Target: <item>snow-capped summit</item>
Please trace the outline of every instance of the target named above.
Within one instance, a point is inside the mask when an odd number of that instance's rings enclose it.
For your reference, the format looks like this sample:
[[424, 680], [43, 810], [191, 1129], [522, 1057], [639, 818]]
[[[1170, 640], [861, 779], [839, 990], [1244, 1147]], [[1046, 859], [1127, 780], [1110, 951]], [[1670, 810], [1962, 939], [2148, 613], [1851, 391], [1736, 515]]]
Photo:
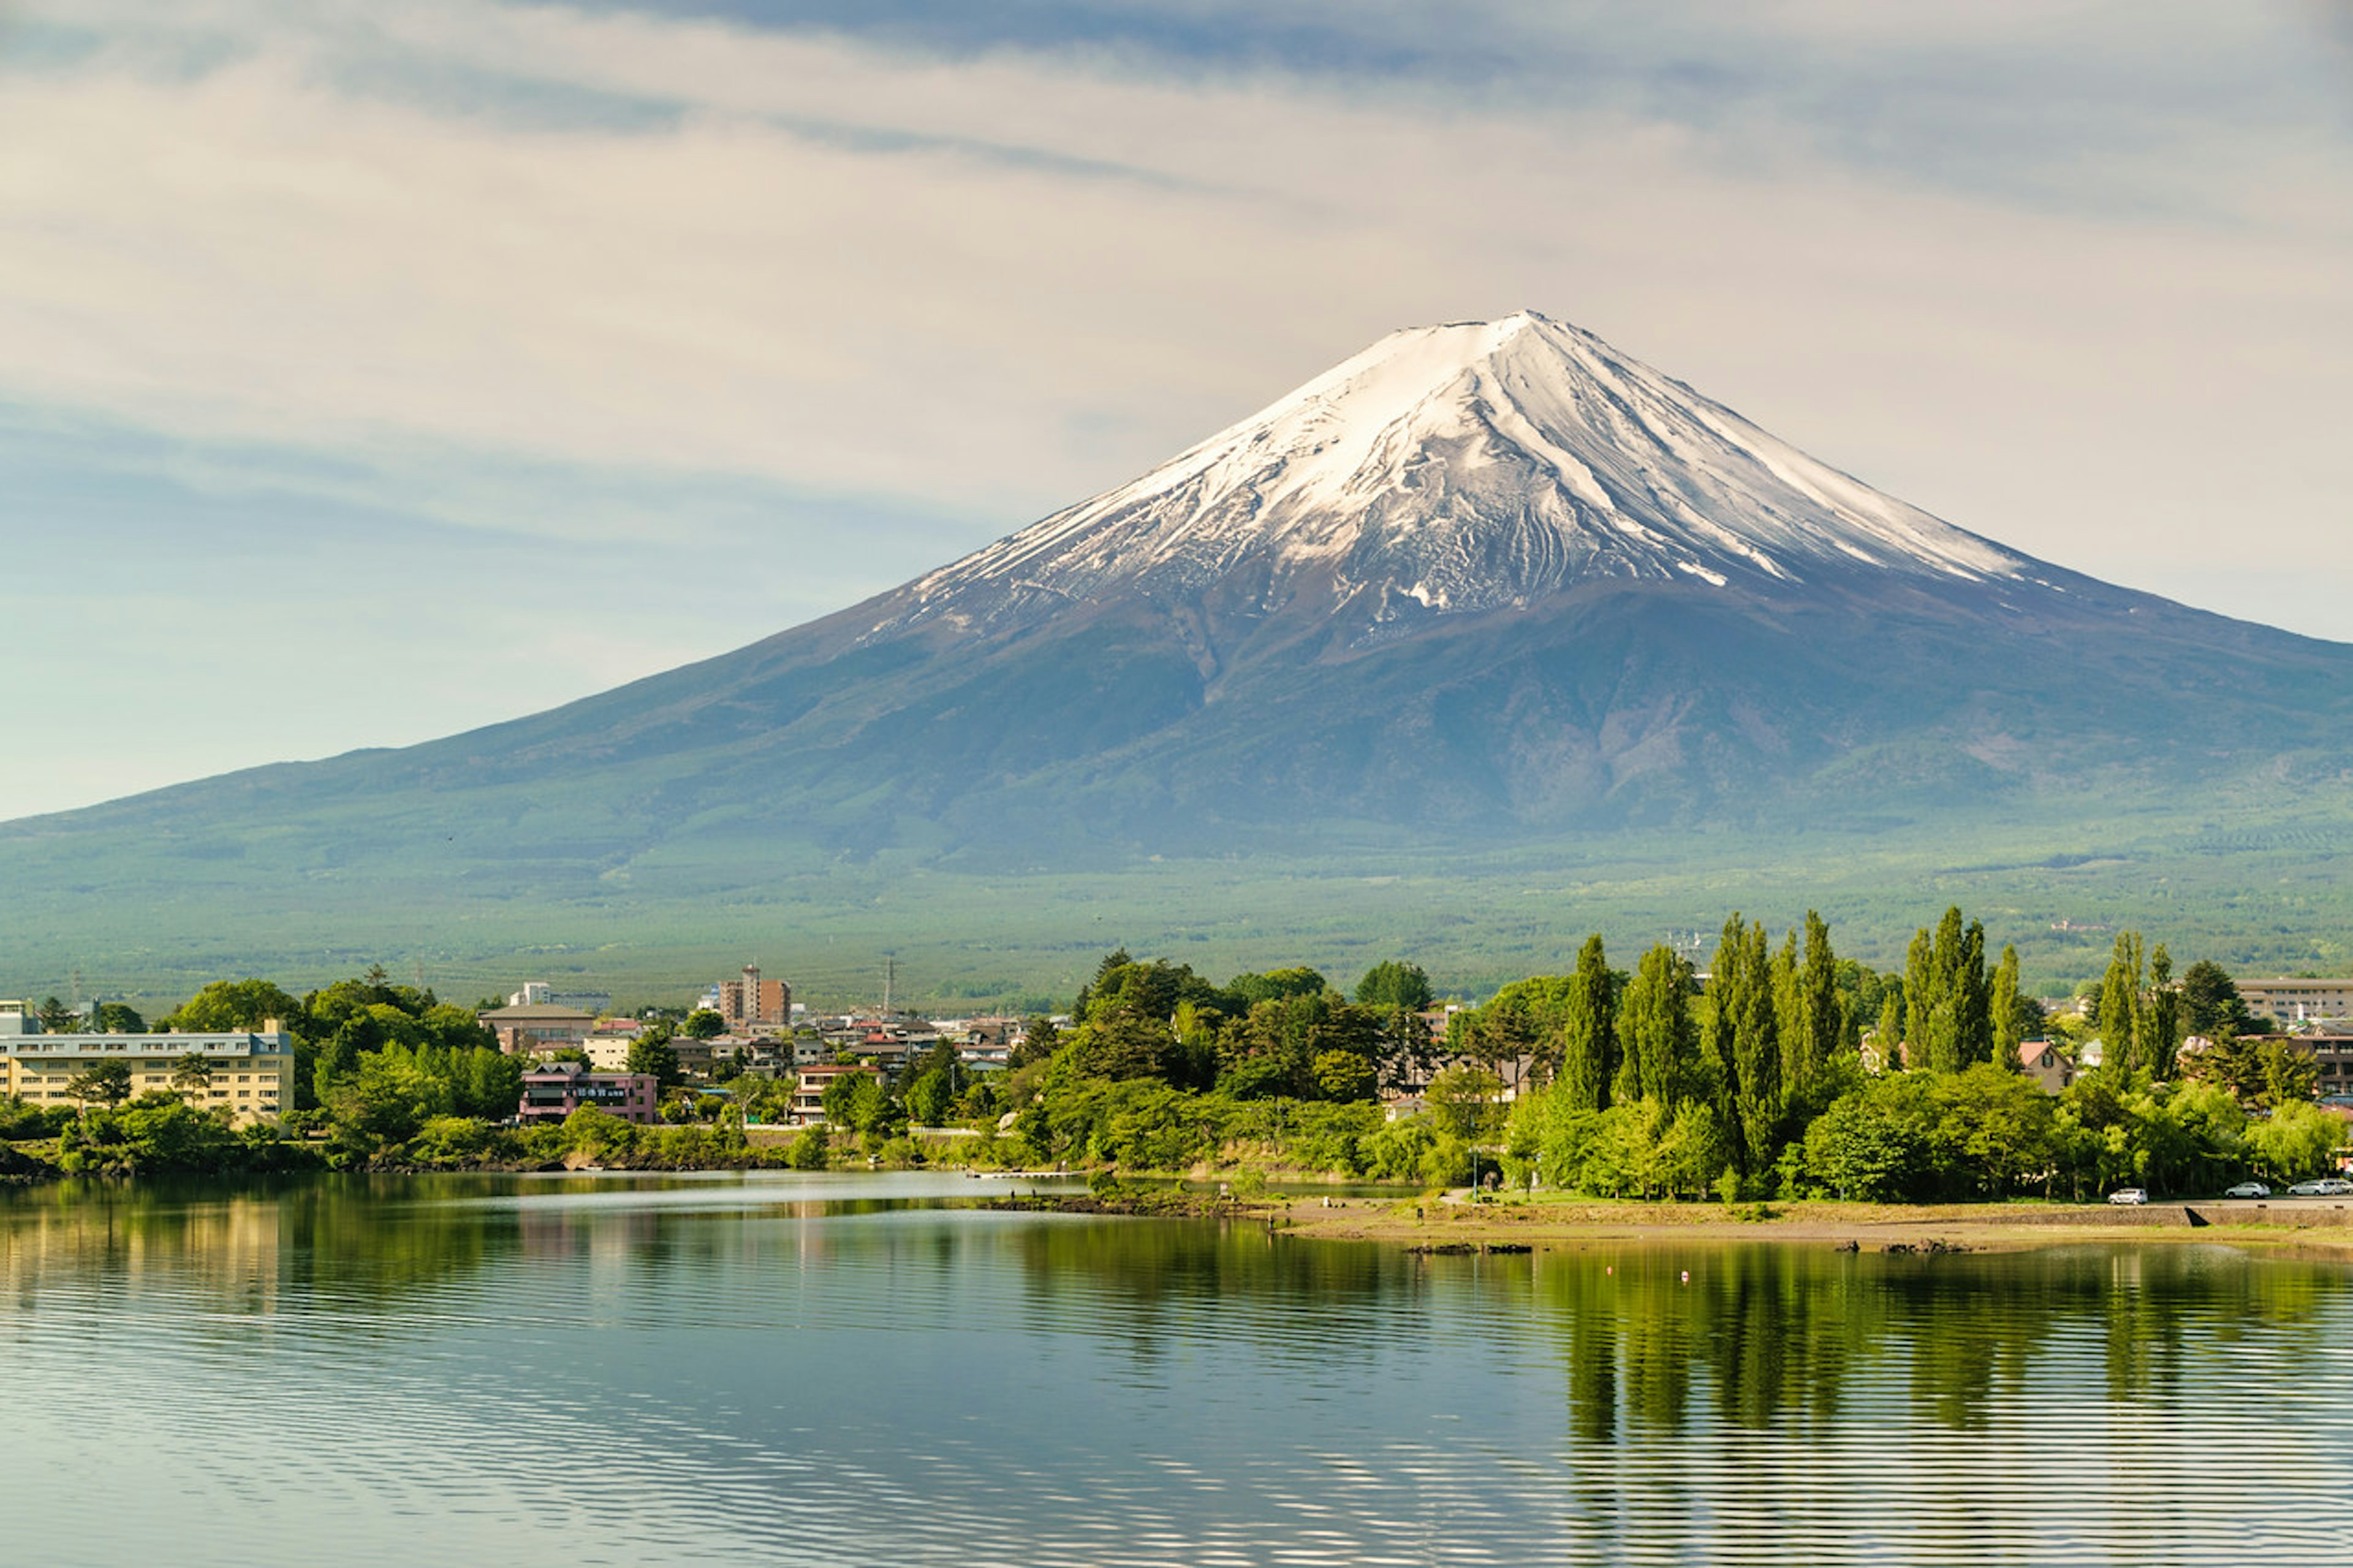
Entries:
[[1131, 483], [1059, 512], [913, 584], [881, 632], [943, 616], [952, 624], [995, 626], [1125, 592], [1177, 600], [1250, 566], [1265, 570], [1267, 603], [1305, 595], [1376, 636], [1444, 614], [1523, 605], [1586, 579], [1604, 578], [1798, 584], [1862, 567], [1936, 579], [2040, 581], [2039, 563], [1947, 523], [1824, 465], [1578, 328], [1526, 311], [1504, 319], [1401, 330]]

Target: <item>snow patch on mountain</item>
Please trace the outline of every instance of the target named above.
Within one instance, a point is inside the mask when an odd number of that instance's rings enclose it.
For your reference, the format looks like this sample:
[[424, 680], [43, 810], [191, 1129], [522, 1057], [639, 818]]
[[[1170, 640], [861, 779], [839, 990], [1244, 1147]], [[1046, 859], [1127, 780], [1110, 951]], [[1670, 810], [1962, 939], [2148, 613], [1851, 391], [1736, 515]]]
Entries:
[[1948, 524], [1829, 467], [1579, 329], [1525, 311], [1496, 321], [1400, 331], [1132, 482], [1055, 514], [914, 583], [881, 632], [954, 614], [985, 626], [1021, 620], [1071, 602], [1134, 594], [1177, 602], [1253, 563], [1268, 573], [1270, 602], [1318, 584], [1331, 609], [1357, 602], [1378, 622], [1403, 613], [1461, 614], [1528, 601], [1590, 577], [1667, 578], [1707, 585], [1800, 584], [1814, 574], [1870, 569], [1946, 580], [2032, 582], [2031, 560]]

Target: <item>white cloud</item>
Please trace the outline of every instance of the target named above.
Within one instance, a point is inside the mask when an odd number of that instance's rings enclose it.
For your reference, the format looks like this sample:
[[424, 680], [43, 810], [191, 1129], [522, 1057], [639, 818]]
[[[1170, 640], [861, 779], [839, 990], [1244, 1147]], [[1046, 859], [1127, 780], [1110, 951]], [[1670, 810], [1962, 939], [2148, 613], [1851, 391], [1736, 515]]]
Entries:
[[[1590, 55], [1557, 98], [1535, 69], [1491, 86], [1158, 63], [1129, 52], [999, 48], [916, 54], [875, 42], [601, 12], [420, 0], [396, 6], [195, 0], [173, 7], [86, 0], [24, 10], [14, 52], [1, 34], [0, 229], [0, 399], [155, 431], [192, 447], [179, 477], [219, 449], [287, 489], [352, 502], [376, 492], [417, 516], [543, 537], [672, 545], [681, 574], [716, 543], [754, 537], [737, 500], [722, 526], [703, 509], [715, 489], [894, 498], [980, 534], [1118, 481], [1398, 325], [1534, 307], [1585, 323], [1841, 467], [1977, 530], [2102, 576], [2178, 586], [2222, 547], [2243, 572], [2201, 602], [2331, 632], [2310, 585], [2353, 585], [2337, 425], [2353, 400], [2353, 208], [2342, 133], [2251, 93], [2288, 23], [2267, 13], [2166, 8], [2164, 25], [2109, 36], [2112, 6], [1894, 8], [1794, 0], [1695, 27], [1683, 11], [1597, 36], [1590, 11], [1483, 9], [1482, 47], [1517, 40], [1539, 64]], [[779, 510], [769, 547], [790, 555], [822, 536], [824, 510]], [[843, 562], [800, 579], [804, 604], [876, 585]], [[1726, 86], [1696, 110], [1659, 85], [1694, 60]], [[1385, 7], [1364, 24], [1408, 36], [1414, 8]], [[319, 453], [325, 463], [270, 469], [267, 451]], [[573, 504], [618, 473], [626, 496]]]

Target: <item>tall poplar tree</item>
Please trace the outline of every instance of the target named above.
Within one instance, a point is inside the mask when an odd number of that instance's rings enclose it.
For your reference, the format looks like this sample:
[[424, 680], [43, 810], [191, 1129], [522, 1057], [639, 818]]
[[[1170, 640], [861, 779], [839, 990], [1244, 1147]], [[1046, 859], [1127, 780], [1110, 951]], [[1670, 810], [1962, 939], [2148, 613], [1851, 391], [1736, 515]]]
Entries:
[[2166, 944], [2158, 943], [2150, 954], [2147, 1028], [2140, 1053], [2145, 1065], [2157, 1078], [2170, 1079], [2176, 1070], [2177, 1056], [2181, 1042], [2179, 994], [2173, 981], [2171, 958]]
[[1962, 934], [1960, 948], [1954, 967], [1956, 1028], [1960, 1066], [1964, 1067], [1993, 1059], [1994, 1045], [1989, 978], [1986, 966], [1986, 935], [1982, 923], [1972, 919]]
[[1828, 927], [1817, 911], [1810, 910], [1806, 916], [1804, 953], [1796, 988], [1799, 1002], [1791, 1040], [1785, 1052], [1789, 1063], [1791, 1098], [1803, 1100], [1823, 1081], [1832, 1059], [1844, 1041], [1846, 1022], [1837, 985], [1837, 962], [1831, 947]]
[[1712, 1104], [1719, 1128], [1738, 1141], [1737, 1033], [1753, 987], [1765, 977], [1752, 974], [1748, 966], [1747, 924], [1736, 910], [1724, 926], [1706, 986], [1706, 1014], [1702, 1037]]
[[2097, 1023], [2105, 1064], [2129, 1074], [2139, 1067], [2137, 1039], [2142, 972], [2141, 939], [2137, 931], [2119, 932], [2099, 994]]
[[1930, 1012], [1936, 984], [1934, 970], [1934, 938], [1929, 929], [1918, 929], [1907, 952], [1904, 989], [1904, 1015], [1902, 1037], [1908, 1048], [1905, 1066], [1925, 1066], [1931, 1030]]
[[2019, 1031], [2019, 996], [2020, 973], [2019, 959], [2014, 946], [2006, 945], [1990, 982], [1989, 1006], [1995, 1063], [2014, 1070], [2023, 1070], [2019, 1048], [2023, 1043]]
[[1568, 1106], [1580, 1110], [1599, 1110], [1608, 1108], [1619, 1058], [1617, 1026], [1619, 978], [1608, 966], [1601, 935], [1590, 935], [1582, 947], [1571, 982], [1562, 1029], [1562, 1059], [1558, 1082]]
[[1782, 1069], [1785, 1100], [1795, 1087], [1804, 1005], [1801, 989], [1799, 935], [1794, 926], [1786, 932], [1782, 944], [1774, 952], [1770, 965], [1770, 990], [1782, 1047]]
[[1620, 1101], [1654, 1098], [1672, 1110], [1700, 1087], [1699, 1043], [1690, 1004], [1692, 965], [1671, 947], [1658, 943], [1644, 955], [1621, 1000], [1617, 1019], [1621, 1058], [1614, 1093]]
[[1910, 1065], [1903, 1047], [1903, 1026], [1906, 1010], [1904, 983], [1892, 981], [1886, 991], [1873, 1034], [1873, 1044], [1878, 1052], [1882, 1070], [1889, 1072], [1903, 1070]]
[[1787, 1096], [1769, 942], [1764, 927], [1758, 923], [1739, 933], [1744, 983], [1733, 1027], [1733, 1115], [1725, 1122], [1735, 1137], [1736, 1157], [1745, 1172], [1752, 1174], [1773, 1163]]

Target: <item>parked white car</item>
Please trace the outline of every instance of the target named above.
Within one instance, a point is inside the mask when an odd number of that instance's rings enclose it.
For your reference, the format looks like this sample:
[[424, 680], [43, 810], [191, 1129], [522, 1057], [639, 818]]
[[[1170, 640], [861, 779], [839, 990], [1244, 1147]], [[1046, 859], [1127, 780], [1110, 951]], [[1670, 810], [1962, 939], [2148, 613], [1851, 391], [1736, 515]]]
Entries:
[[2292, 1184], [2287, 1190], [2288, 1195], [2304, 1196], [2313, 1196], [2328, 1195], [2334, 1184], [2328, 1179], [2316, 1179]]
[[2107, 1194], [2106, 1202], [2112, 1205], [2138, 1205], [2147, 1204], [2147, 1194], [2144, 1189], [2135, 1187], [2116, 1190]]
[[2267, 1198], [2272, 1195], [2272, 1190], [2265, 1184], [2257, 1181], [2247, 1181], [2228, 1188], [2223, 1195], [2229, 1198], [2240, 1199], [2255, 1198]]

